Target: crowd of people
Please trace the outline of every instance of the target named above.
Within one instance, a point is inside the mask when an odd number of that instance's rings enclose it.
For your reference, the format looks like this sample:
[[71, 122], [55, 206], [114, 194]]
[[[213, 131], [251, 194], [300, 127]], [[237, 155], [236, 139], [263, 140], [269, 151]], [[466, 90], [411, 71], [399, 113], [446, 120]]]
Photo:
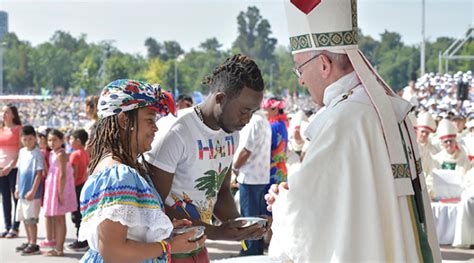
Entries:
[[13, 103], [18, 108], [19, 114], [23, 124], [35, 127], [45, 127], [61, 129], [76, 129], [84, 126], [89, 120], [84, 111], [85, 99], [78, 96], [70, 96], [54, 95], [47, 98], [39, 99], [15, 100], [6, 99], [0, 103]]
[[461, 116], [465, 118], [470, 117], [474, 112], [474, 103], [470, 103], [474, 100], [473, 80], [472, 71], [462, 72], [460, 71], [452, 75], [448, 73], [442, 75], [440, 74], [428, 73], [421, 77], [415, 81], [411, 81], [408, 86], [400, 91], [402, 97], [413, 104], [419, 110], [424, 110], [429, 112], [436, 117], [443, 118], [450, 116]]

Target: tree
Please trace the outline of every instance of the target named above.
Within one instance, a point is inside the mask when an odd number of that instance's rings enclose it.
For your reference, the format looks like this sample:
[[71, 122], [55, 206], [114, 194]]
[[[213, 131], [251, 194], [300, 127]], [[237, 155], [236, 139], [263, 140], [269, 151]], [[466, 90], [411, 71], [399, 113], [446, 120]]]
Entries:
[[161, 44], [157, 42], [154, 38], [153, 38], [150, 37], [145, 40], [145, 45], [147, 48], [147, 55], [149, 59], [155, 58], [160, 56], [161, 54], [162, 48], [163, 48]]
[[237, 18], [238, 26], [238, 36], [233, 45], [234, 49], [255, 59], [266, 60], [274, 60], [273, 55], [277, 41], [275, 38], [271, 38], [271, 28], [268, 20], [262, 18], [257, 7], [248, 7], [247, 12], [240, 12]]
[[210, 38], [201, 43], [199, 47], [204, 51], [207, 52], [219, 52], [219, 50], [222, 46], [217, 39], [217, 38], [213, 37], [215, 38]]
[[174, 41], [164, 41], [163, 45], [164, 49], [164, 51], [161, 55], [160, 58], [163, 60], [176, 59], [179, 55], [184, 54], [184, 50], [183, 50], [178, 42]]
[[275, 53], [278, 69], [273, 75], [274, 77], [274, 91], [275, 95], [280, 94], [284, 90], [288, 90], [290, 94], [294, 92], [300, 93], [305, 91], [305, 88], [300, 86], [298, 83], [298, 80], [292, 69], [294, 66], [293, 57], [291, 54], [289, 47], [280, 46], [276, 49]]
[[38, 46], [38, 47], [33, 54], [32, 59], [33, 75], [34, 73], [33, 81], [36, 87], [52, 87], [50, 88], [60, 87], [68, 89], [72, 83], [72, 74], [76, 71], [75, 68], [74, 62], [71, 58], [71, 55], [69, 51], [55, 46], [50, 42], [46, 42]]
[[361, 30], [359, 30], [358, 33], [358, 44], [359, 48], [364, 54], [370, 62], [374, 64], [378, 62], [377, 57], [376, 50], [380, 49], [379, 48], [380, 43], [369, 36], [364, 36]]
[[58, 30], [53, 35], [50, 40], [55, 47], [60, 49], [64, 49], [69, 51], [71, 52], [75, 52], [78, 50], [79, 46], [79, 41], [67, 32], [62, 31]]
[[146, 64], [144, 59], [138, 56], [135, 56], [128, 54], [119, 53], [112, 54], [110, 58], [106, 61], [105, 69], [106, 83], [108, 83], [117, 79], [134, 79], [141, 78], [146, 67]]
[[156, 83], [160, 84], [164, 83], [164, 76], [167, 70], [167, 66], [158, 58], [153, 58], [155, 59], [150, 59], [148, 62], [148, 66], [143, 75], [146, 81], [150, 83]]
[[[31, 56], [32, 48], [28, 42], [20, 41], [15, 33], [7, 33], [3, 40], [7, 45], [2, 49], [4, 50], [3, 57], [3, 67], [4, 73], [3, 85], [11, 91], [20, 92], [25, 92], [28, 88], [33, 86], [33, 75], [30, 58]], [[8, 89], [4, 89], [5, 92]]]
[[84, 60], [81, 64], [78, 71], [73, 74], [73, 79], [74, 87], [73, 91], [75, 94], [79, 94], [80, 89], [84, 89], [88, 94], [96, 94], [99, 88], [98, 81], [96, 77], [99, 65], [97, 61], [97, 54], [95, 55], [91, 52]]

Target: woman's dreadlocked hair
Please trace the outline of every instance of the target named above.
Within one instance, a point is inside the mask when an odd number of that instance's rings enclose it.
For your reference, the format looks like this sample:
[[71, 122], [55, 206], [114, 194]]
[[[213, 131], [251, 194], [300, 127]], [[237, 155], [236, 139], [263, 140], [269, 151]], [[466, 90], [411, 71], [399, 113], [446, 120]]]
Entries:
[[138, 161], [138, 157], [132, 156], [131, 145], [132, 138], [131, 133], [132, 127], [136, 132], [135, 140], [138, 146], [138, 127], [137, 123], [138, 115], [138, 110], [132, 110], [123, 113], [127, 116], [125, 127], [122, 133], [119, 123], [118, 115], [115, 115], [104, 118], [97, 121], [97, 125], [94, 131], [93, 139], [88, 143], [91, 150], [91, 161], [88, 167], [89, 172], [92, 173], [99, 162], [109, 154], [116, 160], [135, 169], [143, 176], [147, 173], [145, 169]]
[[253, 60], [245, 55], [238, 54], [228, 58], [227, 58], [225, 62], [215, 68], [212, 75], [206, 77], [202, 84], [209, 86], [212, 93], [218, 92], [220, 91], [231, 97], [238, 95], [243, 88], [246, 87], [256, 91], [263, 91], [264, 87], [264, 83], [259, 68]]

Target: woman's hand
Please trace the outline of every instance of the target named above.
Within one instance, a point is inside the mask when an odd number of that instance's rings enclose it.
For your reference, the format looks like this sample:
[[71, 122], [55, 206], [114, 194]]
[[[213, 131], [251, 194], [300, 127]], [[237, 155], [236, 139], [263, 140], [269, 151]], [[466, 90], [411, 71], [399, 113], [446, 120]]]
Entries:
[[171, 248], [171, 252], [172, 254], [183, 253], [188, 253], [203, 247], [207, 236], [205, 235], [200, 239], [193, 242], [188, 240], [191, 238], [196, 234], [197, 230], [198, 229], [193, 229], [195, 230], [179, 235], [173, 237], [170, 242]]
[[8, 165], [2, 169], [1, 172], [0, 176], [6, 176], [11, 172], [12, 168], [10, 165]]
[[174, 228], [189, 226], [193, 225], [192, 224], [192, 222], [190, 220], [186, 219], [173, 219], [173, 222], [172, 223]]

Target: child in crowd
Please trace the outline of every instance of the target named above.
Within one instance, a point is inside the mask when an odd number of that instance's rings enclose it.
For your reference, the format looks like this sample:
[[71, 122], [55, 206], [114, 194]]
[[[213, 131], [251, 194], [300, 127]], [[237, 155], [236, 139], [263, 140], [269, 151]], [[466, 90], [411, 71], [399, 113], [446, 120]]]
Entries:
[[50, 167], [46, 178], [45, 185], [44, 204], [45, 216], [50, 217], [53, 226], [56, 239], [56, 247], [44, 254], [47, 256], [63, 256], [63, 249], [66, 233], [65, 213], [77, 210], [77, 204], [76, 195], [74, 187], [74, 180], [71, 166], [68, 162], [68, 157], [63, 148], [64, 138], [63, 133], [53, 128], [48, 134], [48, 144], [51, 149], [49, 163]]
[[[38, 129], [37, 135], [39, 148], [44, 157], [45, 163], [43, 174], [43, 185], [49, 170], [49, 158], [51, 150], [48, 145], [47, 139], [50, 129], [43, 126]], [[46, 239], [40, 242], [39, 243], [40, 247], [45, 248], [52, 248], [56, 246], [54, 234], [54, 226], [51, 217], [47, 216], [46, 215], [45, 219]], [[43, 206], [44, 187], [41, 196], [41, 205]]]
[[[69, 143], [73, 150], [74, 151], [70, 154], [69, 161], [72, 166], [75, 183], [75, 187], [77, 200], [78, 204], [76, 211], [72, 212], [71, 217], [74, 224], [77, 230], [76, 234], [78, 236], [82, 218], [80, 211], [79, 200], [80, 194], [87, 178], [87, 167], [90, 161], [89, 155], [85, 149], [86, 144], [88, 139], [88, 133], [83, 129], [79, 129], [72, 132], [70, 136]], [[87, 241], [80, 242], [77, 240], [66, 247], [71, 250], [78, 251], [88, 251], [88, 246]]]
[[16, 221], [23, 221], [25, 227], [27, 238], [27, 242], [16, 248], [17, 252], [22, 252], [22, 255], [28, 255], [39, 254], [40, 250], [37, 244], [37, 225], [39, 218], [39, 214], [41, 206], [41, 197], [43, 185], [42, 181], [44, 166], [44, 158], [40, 150], [36, 145], [36, 133], [33, 127], [28, 125], [23, 127], [20, 134], [21, 141], [24, 147], [20, 149], [17, 165], [18, 169], [18, 173], [15, 194], [16, 198], [19, 199], [16, 214]]

